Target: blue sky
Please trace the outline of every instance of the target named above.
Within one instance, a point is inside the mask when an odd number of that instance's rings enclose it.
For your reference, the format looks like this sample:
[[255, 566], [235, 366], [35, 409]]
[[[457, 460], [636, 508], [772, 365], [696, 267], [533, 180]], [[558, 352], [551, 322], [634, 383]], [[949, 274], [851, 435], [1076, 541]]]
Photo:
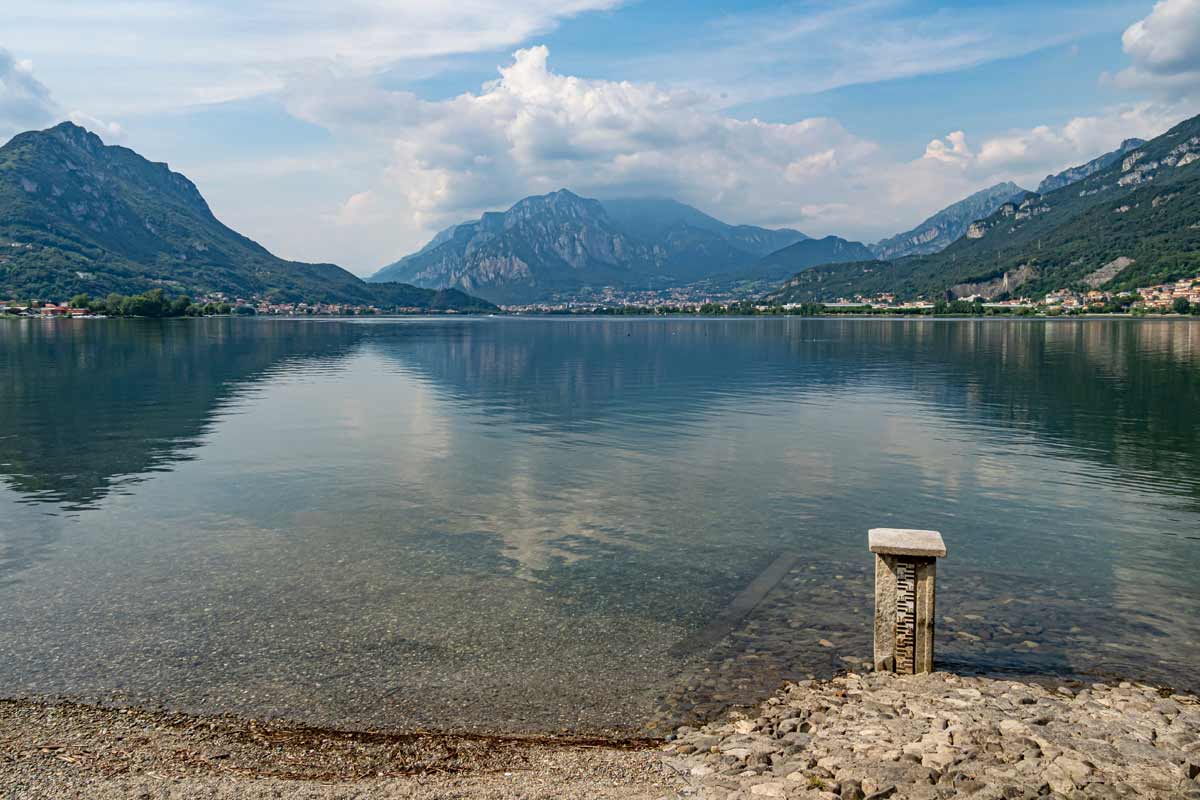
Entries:
[[192, 177], [222, 220], [286, 257], [337, 262], [365, 274], [413, 249], [446, 225], [562, 185], [588, 195], [654, 194], [676, 196], [728, 221], [794, 226], [816, 236], [831, 233], [871, 241], [904, 229], [970, 192], [1010, 178], [1032, 189], [1042, 176], [1115, 147], [1123, 137], [1153, 135], [1200, 108], [1200, 0], [1044, 2], [673, 2], [603, 0], [430, 2], [385, 0], [232, 2], [207, 0], [0, 0], [0, 136], [69, 118]]

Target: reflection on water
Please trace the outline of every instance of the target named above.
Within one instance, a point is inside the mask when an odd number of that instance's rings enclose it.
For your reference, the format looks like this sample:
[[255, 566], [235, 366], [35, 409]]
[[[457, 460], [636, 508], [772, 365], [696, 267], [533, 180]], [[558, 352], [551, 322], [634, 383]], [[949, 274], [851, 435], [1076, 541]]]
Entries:
[[[751, 697], [779, 678], [841, 668], [870, 653], [867, 530], [880, 525], [939, 528], [952, 549], [941, 569], [939, 647], [946, 665], [962, 670], [1131, 675], [1191, 688], [1200, 644], [1200, 324], [1183, 321], [678, 320], [424, 319], [359, 322], [235, 320], [10, 322], [0, 326], [0, 482], [0, 690], [298, 717], [319, 723], [506, 729], [636, 729], [657, 714], [703, 714]], [[742, 588], [783, 552], [802, 556], [757, 609], [712, 646], [687, 648]]]

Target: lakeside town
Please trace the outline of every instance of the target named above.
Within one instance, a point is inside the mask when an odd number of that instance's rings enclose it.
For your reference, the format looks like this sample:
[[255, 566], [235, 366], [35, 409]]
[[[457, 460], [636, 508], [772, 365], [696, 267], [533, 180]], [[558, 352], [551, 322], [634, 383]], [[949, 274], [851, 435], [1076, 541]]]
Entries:
[[[385, 314], [421, 314], [430, 312], [419, 307], [399, 307], [395, 309], [382, 309], [374, 305], [361, 305], [315, 302], [284, 303], [256, 297], [248, 298], [236, 297], [217, 292], [192, 298], [184, 295], [169, 301], [159, 293], [166, 302], [155, 304], [156, 308], [166, 308], [165, 313], [132, 314], [128, 303], [151, 295], [136, 295], [132, 297], [111, 294], [108, 298], [94, 300], [86, 295], [78, 295], [65, 301], [33, 300], [0, 300], [0, 316], [97, 319], [113, 316], [268, 316], [367, 316]], [[122, 311], [113, 311], [116, 304], [121, 304]], [[458, 313], [452, 309], [437, 313]]]
[[830, 314], [862, 312], [911, 314], [956, 313], [982, 313], [1055, 316], [1065, 315], [1126, 313], [1137, 314], [1200, 314], [1200, 278], [1199, 274], [1191, 278], [1119, 292], [1062, 288], [1038, 298], [1025, 297], [995, 300], [976, 294], [950, 300], [940, 299], [898, 300], [895, 294], [887, 293], [870, 296], [842, 297], [832, 301], [774, 304], [759, 300], [740, 300], [725, 294], [695, 296], [682, 289], [661, 292], [647, 291], [625, 294], [611, 288], [603, 298], [502, 306], [508, 313], [698, 313], [772, 314], [777, 313]]
[[[642, 292], [632, 298], [609, 288], [603, 299], [501, 306], [502, 311], [513, 314], [582, 314], [586, 313], [685, 314], [794, 314], [813, 315], [863, 312], [878, 314], [1002, 314], [1051, 316], [1093, 314], [1200, 314], [1200, 276], [1124, 291], [1058, 289], [1038, 299], [1026, 297], [993, 300], [977, 294], [951, 300], [898, 300], [894, 294], [884, 293], [869, 297], [858, 295], [826, 302], [771, 304], [758, 300], [738, 300], [725, 296], [697, 297], [679, 294], [683, 289], [666, 293]], [[242, 298], [218, 292], [193, 298], [176, 297], [177, 313], [106, 313], [113, 300], [92, 300], [84, 294], [65, 301], [0, 301], [0, 316], [52, 318], [103, 318], [109, 316], [200, 316], [223, 315], [260, 316], [359, 316], [430, 313], [418, 307], [383, 310], [377, 306], [313, 302], [279, 302], [260, 297]], [[451, 309], [437, 313], [460, 313]]]

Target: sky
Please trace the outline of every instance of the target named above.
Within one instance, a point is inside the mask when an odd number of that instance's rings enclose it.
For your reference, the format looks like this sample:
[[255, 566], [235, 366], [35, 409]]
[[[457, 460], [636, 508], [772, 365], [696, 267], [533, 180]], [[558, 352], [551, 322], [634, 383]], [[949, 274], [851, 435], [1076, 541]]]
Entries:
[[650, 0], [260, 0], [0, 0], [0, 139], [69, 119], [192, 178], [220, 220], [289, 259], [334, 262], [364, 276], [418, 248], [439, 229], [563, 186], [588, 197], [670, 196], [725, 220], [870, 241], [910, 228], [938, 209], [994, 183], [1011, 180], [1033, 190], [1042, 177], [1115, 148], [1125, 137], [1151, 137], [1200, 111], [1200, 0], [933, 3], [901, 0], [666, 2]]

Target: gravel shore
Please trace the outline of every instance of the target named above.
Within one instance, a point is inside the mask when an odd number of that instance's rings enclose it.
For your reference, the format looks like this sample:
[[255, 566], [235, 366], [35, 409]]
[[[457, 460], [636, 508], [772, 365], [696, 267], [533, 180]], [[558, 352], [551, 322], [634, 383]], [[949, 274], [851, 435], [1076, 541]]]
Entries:
[[737, 798], [944, 798], [969, 795], [984, 800], [1047, 796], [1070, 798], [1200, 798], [1200, 700], [1150, 686], [1123, 682], [1115, 686], [1095, 684], [1077, 689], [937, 673], [905, 677], [886, 674], [844, 675], [829, 681], [792, 684], [762, 705], [754, 718], [733, 719], [696, 728], [681, 728], [666, 750], [665, 761], [687, 779], [693, 791], [706, 800]]
[[1200, 700], [1142, 684], [1056, 686], [936, 673], [930, 675], [846, 674], [830, 680], [789, 684], [748, 715], [738, 713], [700, 727], [680, 727], [668, 742], [328, 731], [228, 717], [207, 717], [19, 701], [0, 702], [0, 798], [363, 798], [570, 798], [744, 800], [787, 798], [838, 800], [971, 797], [983, 800], [1022, 798], [1200, 798]]
[[475, 798], [482, 800], [585, 798], [648, 800], [677, 796], [685, 783], [662, 763], [654, 742], [614, 742], [603, 740], [334, 732], [227, 717], [205, 717], [7, 700], [0, 703], [0, 799], [39, 800], [43, 798], [87, 798], [91, 800], [186, 798], [230, 799], [289, 798], [336, 800]]

